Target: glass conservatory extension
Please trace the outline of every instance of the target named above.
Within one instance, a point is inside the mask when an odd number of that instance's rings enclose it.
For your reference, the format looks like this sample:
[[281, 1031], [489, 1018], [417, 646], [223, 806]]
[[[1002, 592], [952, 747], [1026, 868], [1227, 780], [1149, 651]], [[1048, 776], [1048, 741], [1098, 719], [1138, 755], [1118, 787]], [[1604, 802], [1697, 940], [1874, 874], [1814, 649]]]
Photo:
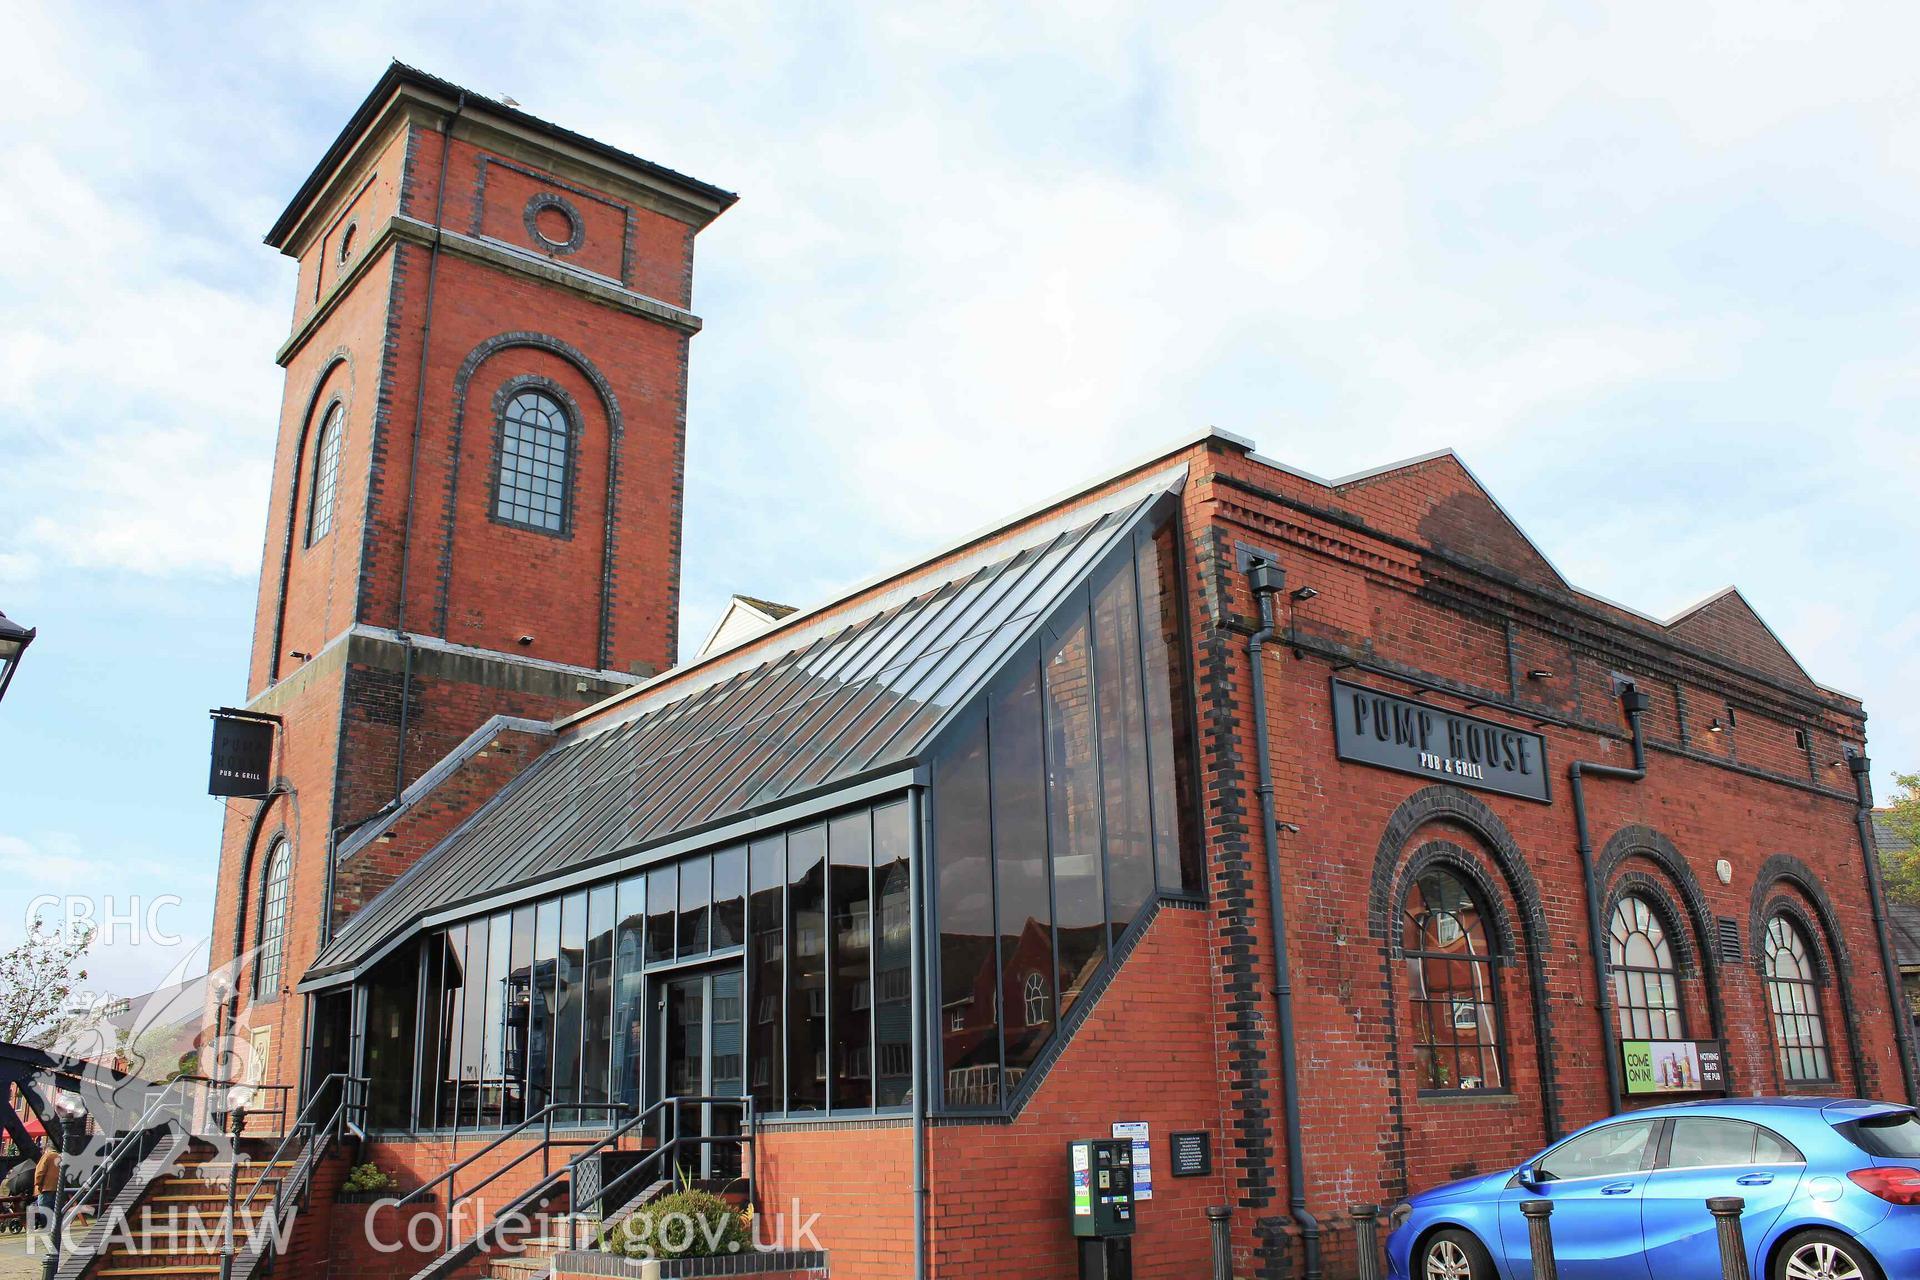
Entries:
[[[561, 1120], [601, 1123], [608, 1104], [644, 1105], [668, 1095], [751, 1095], [759, 1116], [798, 1119], [905, 1111], [922, 1077], [932, 1111], [990, 1112], [1013, 1108], [1050, 1047], [1067, 1039], [1132, 926], [1144, 926], [1157, 898], [1203, 892], [1177, 520], [1179, 475], [1165, 476], [893, 589], [871, 610], [764, 644], [697, 687], [640, 707], [632, 720], [555, 746], [348, 924], [302, 983], [318, 999], [353, 989], [376, 1127], [414, 1130], [497, 1129], [552, 1106]], [[648, 824], [642, 809], [693, 815], [705, 804], [707, 822]], [[746, 802], [711, 800], [717, 786]]]

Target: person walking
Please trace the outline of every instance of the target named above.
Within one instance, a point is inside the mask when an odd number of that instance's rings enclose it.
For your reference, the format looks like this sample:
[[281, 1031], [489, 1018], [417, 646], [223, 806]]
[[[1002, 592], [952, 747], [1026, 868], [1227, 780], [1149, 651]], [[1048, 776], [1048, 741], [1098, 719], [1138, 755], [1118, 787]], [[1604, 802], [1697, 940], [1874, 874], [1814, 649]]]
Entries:
[[36, 1227], [47, 1232], [51, 1236], [54, 1230], [61, 1175], [61, 1156], [51, 1133], [43, 1145], [41, 1154], [34, 1168], [33, 1185]]

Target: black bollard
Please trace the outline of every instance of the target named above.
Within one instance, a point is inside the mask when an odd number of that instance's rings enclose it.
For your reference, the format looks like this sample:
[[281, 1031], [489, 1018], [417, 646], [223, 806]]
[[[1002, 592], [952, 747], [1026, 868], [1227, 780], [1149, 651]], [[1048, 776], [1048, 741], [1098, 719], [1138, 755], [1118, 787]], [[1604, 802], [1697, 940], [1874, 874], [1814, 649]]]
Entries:
[[1557, 1267], [1554, 1257], [1550, 1220], [1553, 1209], [1552, 1201], [1545, 1200], [1529, 1200], [1522, 1203], [1520, 1207], [1528, 1225], [1533, 1280], [1558, 1280]]
[[1356, 1280], [1381, 1280], [1377, 1214], [1377, 1206], [1370, 1204], [1352, 1206], [1349, 1211], [1354, 1223], [1357, 1263]]
[[1225, 1206], [1207, 1207], [1206, 1212], [1210, 1227], [1212, 1266], [1212, 1280], [1233, 1280], [1229, 1226], [1230, 1208]]
[[1744, 1201], [1741, 1197], [1713, 1197], [1705, 1202], [1716, 1222], [1721, 1265], [1720, 1275], [1723, 1280], [1751, 1280], [1742, 1225]]

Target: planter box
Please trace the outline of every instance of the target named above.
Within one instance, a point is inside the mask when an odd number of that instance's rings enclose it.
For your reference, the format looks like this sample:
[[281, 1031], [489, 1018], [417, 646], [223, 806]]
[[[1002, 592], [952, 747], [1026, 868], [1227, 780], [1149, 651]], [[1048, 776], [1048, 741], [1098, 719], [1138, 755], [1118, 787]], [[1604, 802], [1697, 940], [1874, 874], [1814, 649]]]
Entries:
[[620, 1280], [702, 1280], [709, 1277], [751, 1276], [761, 1280], [827, 1280], [829, 1259], [825, 1250], [779, 1250], [717, 1257], [643, 1261], [594, 1251], [566, 1251], [554, 1256], [553, 1280], [599, 1280], [610, 1277]]
[[[335, 1194], [333, 1203], [347, 1205], [371, 1205], [383, 1200], [399, 1198], [409, 1193], [397, 1188], [378, 1191], [353, 1191], [341, 1190]], [[436, 1202], [437, 1196], [430, 1192], [413, 1203], [418, 1204], [427, 1204]]]

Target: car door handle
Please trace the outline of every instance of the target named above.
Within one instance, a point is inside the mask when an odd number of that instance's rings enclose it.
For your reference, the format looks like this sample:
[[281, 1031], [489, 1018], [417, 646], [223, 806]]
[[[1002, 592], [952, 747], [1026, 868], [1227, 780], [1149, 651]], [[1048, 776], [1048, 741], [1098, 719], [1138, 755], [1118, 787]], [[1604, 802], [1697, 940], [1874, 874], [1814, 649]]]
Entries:
[[1737, 1185], [1746, 1186], [1763, 1186], [1771, 1184], [1774, 1179], [1774, 1175], [1770, 1173], [1754, 1173], [1737, 1178]]
[[1635, 1189], [1637, 1184], [1630, 1182], [1624, 1182], [1607, 1185], [1601, 1189], [1602, 1195], [1618, 1195], [1628, 1193]]

